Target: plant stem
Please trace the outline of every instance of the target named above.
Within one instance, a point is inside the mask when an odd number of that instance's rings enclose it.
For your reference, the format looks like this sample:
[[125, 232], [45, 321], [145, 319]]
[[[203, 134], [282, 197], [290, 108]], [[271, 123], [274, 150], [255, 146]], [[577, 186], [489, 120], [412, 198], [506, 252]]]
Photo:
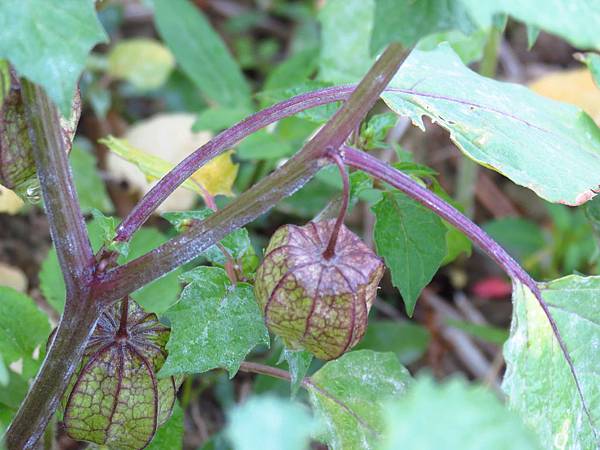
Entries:
[[391, 185], [431, 210], [461, 231], [468, 237], [496, 262], [501, 266], [508, 275], [519, 280], [533, 290], [538, 290], [537, 284], [525, 270], [495, 241], [467, 217], [455, 208], [424, 187], [420, 185], [404, 173], [368, 154], [359, 150], [347, 146], [343, 149], [344, 161], [347, 165], [362, 170], [370, 175]]
[[118, 227], [115, 240], [125, 241], [129, 240], [135, 231], [149, 218], [152, 213], [174, 190], [197, 170], [212, 159], [233, 146], [244, 138], [266, 126], [279, 120], [310, 108], [346, 99], [350, 96], [356, 85], [347, 85], [317, 90], [299, 95], [264, 109], [250, 116], [217, 135], [211, 141], [199, 148], [182, 161], [171, 171], [162, 178], [140, 201]]
[[73, 294], [67, 297], [74, 300], [79, 286], [89, 281], [93, 274], [94, 259], [85, 224], [80, 208], [68, 161], [68, 149], [63, 134], [57, 109], [41, 88], [22, 78], [22, 89], [24, 105], [29, 122], [29, 134], [32, 144], [34, 157], [50, 228], [50, 233], [56, 249], [58, 258], [68, 292]]
[[64, 392], [83, 355], [89, 337], [92, 333], [100, 313], [96, 303], [88, 301], [89, 296], [85, 297], [66, 302], [65, 310], [41, 368], [5, 435], [6, 447], [10, 450], [27, 450], [36, 448], [36, 444], [42, 436], [47, 425], [57, 407]]
[[518, 280], [532, 292], [546, 317], [572, 374], [583, 408], [593, 427], [593, 421], [578, 377], [571, 357], [556, 323], [546, 303], [543, 299], [539, 288], [536, 282], [503, 248], [472, 221], [455, 208], [428, 190], [417, 183], [405, 174], [383, 162], [364, 152], [346, 146], [343, 150], [345, 163], [352, 167], [362, 170], [376, 178], [383, 181], [400, 190], [410, 197], [431, 210], [461, 231], [483, 250], [490, 257], [501, 266], [506, 273], [514, 280]]
[[327, 260], [335, 255], [335, 249], [339, 232], [345, 218], [348, 209], [350, 193], [350, 186], [349, 177], [340, 154], [336, 150], [331, 150], [328, 156], [337, 166], [341, 175], [343, 184], [343, 189], [341, 203], [336, 221], [329, 240], [327, 247], [323, 253], [323, 257]]
[[[473, 217], [474, 211], [474, 199], [479, 169], [479, 165], [465, 155], [461, 155], [459, 163], [456, 186], [456, 199], [465, 209], [465, 214], [469, 217]], [[492, 78], [496, 75], [499, 45], [502, 35], [502, 31], [497, 26], [492, 25], [488, 34], [483, 56], [479, 69], [479, 73], [484, 76]]]
[[[329, 162], [325, 157], [329, 148], [338, 149], [353, 130], [360, 122], [377, 100], [380, 94], [396, 72], [403, 59], [403, 51], [399, 45], [392, 43], [353, 92], [351, 96], [326, 125], [295, 155], [279, 169], [242, 194], [234, 201], [202, 222], [191, 227], [187, 232], [176, 237], [149, 253], [120, 267], [110, 270], [99, 277], [93, 289], [98, 299], [105, 302], [110, 302], [122, 297], [198, 256], [201, 252], [221, 239], [230, 232], [245, 225], [267, 211], [283, 198], [290, 195], [304, 185], [318, 170]], [[172, 172], [190, 171], [190, 167], [178, 165]]]
[[33, 449], [44, 431], [57, 406], [64, 391], [83, 354], [88, 337], [92, 332], [99, 315], [97, 305], [90, 301], [90, 284], [93, 276], [94, 258], [81, 212], [68, 163], [66, 143], [63, 137], [57, 109], [40, 88], [23, 79], [23, 97], [30, 125], [29, 131], [41, 187], [50, 226], [50, 232], [54, 242], [67, 290], [65, 310], [41, 368], [5, 435], [6, 446], [10, 450]]

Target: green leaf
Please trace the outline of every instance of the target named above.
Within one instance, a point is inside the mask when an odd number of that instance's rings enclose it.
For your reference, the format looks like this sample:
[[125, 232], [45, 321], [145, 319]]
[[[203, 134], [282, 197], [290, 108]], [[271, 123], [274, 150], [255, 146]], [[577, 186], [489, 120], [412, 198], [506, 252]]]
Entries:
[[476, 61], [480, 61], [483, 56], [483, 51], [488, 39], [488, 33], [481, 29], [467, 35], [459, 31], [455, 30], [432, 34], [421, 39], [417, 44], [416, 48], [423, 51], [430, 51], [435, 49], [441, 42], [448, 42], [452, 48], [466, 65]]
[[[321, 33], [322, 44], [321, 48], [319, 78], [325, 81], [336, 83], [344, 83], [354, 81], [361, 78], [369, 69], [373, 61], [369, 49], [369, 41], [373, 24], [374, 5], [372, 0], [328, 0], [318, 16], [322, 26]], [[340, 30], [345, 30], [343, 38], [340, 38]]]
[[368, 450], [377, 448], [378, 437], [383, 429], [383, 406], [392, 399], [402, 397], [412, 380], [409, 373], [398, 361], [393, 353], [378, 353], [368, 350], [360, 350], [347, 353], [338, 359], [327, 363], [311, 377], [312, 385], [309, 389], [311, 403], [326, 425], [325, 439], [331, 450]]
[[362, 349], [367, 349], [379, 352], [391, 352], [395, 353], [401, 364], [407, 365], [414, 362], [422, 356], [426, 351], [429, 345], [430, 337], [428, 330], [424, 327], [415, 323], [386, 320], [371, 320], [369, 324], [365, 335], [356, 347], [357, 350]]
[[10, 67], [8, 61], [0, 59], [0, 108], [2, 107], [4, 100], [9, 94], [11, 88]]
[[318, 57], [318, 53], [316, 48], [309, 48], [304, 50], [300, 51], [293, 55], [273, 69], [269, 74], [265, 82], [263, 89], [265, 91], [276, 90], [290, 88], [303, 82], [307, 81], [312, 74], [317, 69]]
[[107, 60], [108, 64], [107, 73], [112, 77], [128, 81], [139, 90], [148, 90], [155, 89], [163, 85], [168, 78], [175, 65], [175, 59], [169, 50], [156, 40], [146, 38], [122, 39], [109, 51]]
[[153, 439], [146, 449], [147, 450], [179, 450], [183, 448], [184, 422], [184, 412], [176, 400], [174, 405], [172, 414], [168, 421], [161, 426], [157, 431]]
[[415, 201], [400, 193], [386, 192], [378, 203], [374, 205], [372, 209], [376, 216], [374, 235], [377, 253], [384, 258], [386, 265], [390, 270], [393, 284], [399, 289], [405, 304], [407, 312], [412, 317], [416, 302], [422, 289], [429, 283], [440, 266], [446, 254], [446, 228], [439, 217]]
[[600, 48], [600, 36], [597, 32], [597, 26], [600, 15], [600, 3], [588, 0], [504, 0], [500, 2], [475, 0], [461, 0], [464, 6], [468, 10], [469, 14], [476, 23], [483, 28], [488, 28], [492, 23], [496, 14], [505, 13], [519, 20], [564, 38], [577, 48]]
[[107, 250], [115, 252], [123, 257], [127, 257], [129, 250], [129, 242], [117, 241], [115, 240], [116, 234], [116, 229], [118, 225], [118, 222], [116, 218], [111, 216], [106, 216], [100, 211], [95, 208], [92, 213], [95, 225], [97, 226], [100, 232], [100, 237], [102, 241], [102, 245], [106, 247]]
[[318, 423], [310, 414], [306, 407], [298, 403], [272, 396], [264, 396], [260, 397], [252, 397], [243, 404], [229, 412], [229, 423], [225, 432], [235, 450], [279, 450], [283, 449], [290, 450], [305, 450], [309, 448], [310, 437], [318, 428]]
[[386, 0], [375, 0], [375, 9], [373, 34], [371, 38], [371, 50], [375, 53], [383, 49], [389, 42], [396, 41], [401, 43], [406, 47], [411, 47], [420, 39], [431, 34], [447, 31], [458, 30], [466, 34], [475, 31], [475, 27], [461, 1], [451, 0], [430, 0], [408, 1]]
[[95, 14], [95, 2], [91, 0], [52, 2], [45, 0], [3, 0], [0, 4], [0, 58], [7, 58], [21, 75], [42, 86], [59, 108], [63, 116], [69, 117], [71, 113], [71, 106], [77, 83], [85, 64], [88, 53], [96, 43], [106, 42], [107, 37]]
[[161, 36], [173, 53], [185, 73], [190, 77], [205, 96], [220, 105], [225, 107], [250, 106], [250, 89], [240, 69], [221, 38], [214, 30], [201, 11], [187, 0], [154, 0], [156, 25]]
[[271, 159], [276, 159], [291, 155], [295, 149], [285, 140], [275, 133], [270, 133], [265, 130], [260, 130], [244, 139], [238, 146], [236, 154], [242, 160]]
[[216, 368], [225, 368], [233, 378], [245, 356], [258, 344], [269, 345], [269, 336], [258, 306], [255, 300], [252, 286], [242, 282], [233, 287], [224, 270], [216, 267], [199, 267], [181, 276], [183, 280], [189, 282], [183, 291], [179, 302], [166, 312], [166, 316], [171, 322], [171, 335], [167, 348], [169, 355], [158, 376], [163, 376], [187, 373], [200, 373]]
[[309, 352], [302, 350], [291, 350], [284, 348], [279, 359], [278, 364], [282, 363], [285, 359], [287, 363], [291, 377], [291, 391], [292, 397], [295, 397], [307, 373], [313, 359], [313, 355]]
[[[220, 241], [220, 243], [234, 260], [241, 264], [244, 274], [249, 275], [253, 274], [258, 266], [259, 261], [246, 228], [241, 228], [232, 232]], [[193, 211], [168, 212], [161, 215], [167, 220], [180, 232], [187, 230], [194, 221], [202, 221], [214, 213], [211, 209], [206, 208], [201, 210]], [[217, 245], [213, 245], [203, 252], [203, 255], [213, 264], [224, 266], [226, 261], [225, 257], [221, 249]]]
[[600, 130], [586, 113], [575, 107], [542, 97], [521, 86], [500, 82], [480, 76], [466, 68], [447, 44], [443, 44], [434, 52], [413, 51], [390, 84], [397, 92], [385, 92], [382, 97], [396, 113], [410, 116], [414, 123], [423, 129], [422, 116], [426, 115], [449, 131], [452, 139], [465, 154], [479, 163], [503, 174], [518, 184], [530, 188], [543, 198], [553, 202], [574, 205], [582, 204], [593, 196], [592, 189], [598, 188], [600, 168]]
[[536, 431], [544, 448], [585, 449], [596, 448], [600, 441], [600, 356], [598, 350], [600, 346], [600, 277], [584, 277], [572, 275], [541, 285], [542, 295], [565, 343], [581, 388], [582, 399], [569, 366], [559, 346], [550, 324], [532, 293], [523, 285], [515, 284], [513, 297], [514, 307], [511, 335], [504, 349], [507, 369], [502, 388], [508, 394], [510, 407], [520, 412], [526, 424]]
[[388, 406], [385, 413], [386, 431], [383, 445], [380, 450], [414, 449], [425, 450], [507, 450], [542, 450], [532, 432], [528, 430], [516, 414], [507, 410], [501, 402], [490, 392], [481, 387], [468, 385], [463, 379], [455, 379], [437, 386], [430, 377], [424, 377], [415, 382], [404, 397]]
[[385, 147], [386, 143], [385, 140], [389, 131], [395, 126], [398, 121], [398, 117], [392, 113], [385, 113], [383, 114], [377, 114], [372, 116], [367, 123], [362, 126], [360, 138], [362, 143], [361, 148], [368, 150]]
[[460, 320], [446, 319], [446, 324], [454, 328], [459, 329], [474, 337], [478, 338], [481, 340], [494, 344], [501, 345], [505, 343], [508, 338], [508, 332], [506, 329], [489, 325], [478, 324]]
[[582, 62], [587, 66], [591, 73], [593, 79], [596, 85], [600, 88], [600, 54], [596, 53], [589, 52], [585, 53], [578, 53], [574, 55], [576, 59]]
[[8, 287], [0, 287], [0, 353], [6, 366], [21, 359], [23, 360], [21, 375], [25, 381], [35, 374], [41, 362], [40, 355], [45, 347], [46, 341], [50, 332], [50, 325], [47, 317], [35, 304], [31, 298]]
[[88, 213], [95, 209], [105, 212], [112, 212], [113, 206], [106, 190], [105, 185], [98, 172], [95, 155], [76, 145], [72, 149], [69, 156], [75, 185], [81, 208], [84, 214]]
[[512, 255], [522, 261], [543, 248], [546, 244], [542, 229], [535, 223], [526, 219], [507, 217], [508, 218], [497, 219], [484, 224], [483, 229], [495, 240], [499, 243]]

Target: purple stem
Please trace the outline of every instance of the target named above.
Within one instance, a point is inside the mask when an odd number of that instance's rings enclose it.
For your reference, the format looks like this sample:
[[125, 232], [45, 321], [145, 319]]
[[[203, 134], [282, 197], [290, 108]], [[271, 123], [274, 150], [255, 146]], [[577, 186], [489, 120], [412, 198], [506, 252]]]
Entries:
[[323, 257], [327, 260], [335, 255], [335, 249], [340, 229], [343, 223], [348, 209], [350, 193], [350, 186], [349, 177], [342, 158], [338, 151], [330, 149], [328, 157], [335, 163], [339, 170], [343, 183], [342, 202], [340, 206], [337, 218], [328, 243], [327, 247], [323, 253]]
[[546, 303], [543, 299], [536, 281], [495, 241], [477, 225], [455, 208], [427, 189], [423, 187], [402, 172], [366, 153], [348, 146], [344, 146], [341, 151], [344, 156], [344, 162], [350, 166], [361, 170], [380, 180], [389, 184], [423, 205], [460, 230], [476, 244], [501, 267], [512, 279], [516, 279], [529, 288], [534, 295], [549, 323], [563, 355], [567, 362], [573, 378], [584, 410], [594, 430], [594, 423], [584, 397], [582, 388], [569, 352], [556, 323]]
[[90, 280], [93, 272], [94, 258], [73, 181], [68, 159], [68, 148], [64, 138], [57, 109], [42, 89], [23, 78], [22, 83], [23, 100], [29, 123], [29, 132], [39, 180], [50, 229], [50, 233], [55, 246], [68, 294], [68, 298], [77, 298], [76, 294], [83, 284]]
[[[329, 148], [338, 149], [367, 114], [391, 79], [404, 59], [403, 49], [398, 44], [391, 44], [356, 88], [348, 100], [305, 146], [281, 167], [258, 183], [224, 208], [183, 233], [150, 252], [124, 265], [111, 270], [98, 277], [94, 285], [95, 298], [101, 302], [113, 302], [196, 257], [207, 248], [220, 240], [231, 231], [243, 226], [271, 208], [283, 198], [290, 195], [304, 185], [322, 167], [328, 163], [326, 155]], [[156, 186], [164, 186], [165, 178], [183, 180], [199, 167], [190, 167], [192, 155], [173, 170], [177, 175], [167, 174]], [[223, 133], [211, 142], [225, 140], [229, 134]], [[166, 196], [168, 192], [161, 188], [156, 195]], [[128, 225], [122, 228], [130, 233], [134, 228]], [[150, 210], [144, 210], [144, 217], [150, 214]], [[131, 222], [137, 226], [141, 224], [138, 220]], [[290, 107], [297, 108], [295, 101]], [[245, 130], [238, 130], [242, 135]]]
[[133, 234], [150, 216], [157, 207], [179, 186], [197, 170], [212, 159], [230, 148], [249, 135], [272, 123], [310, 108], [347, 99], [355, 89], [356, 85], [349, 85], [321, 89], [296, 96], [259, 111], [220, 133], [209, 142], [196, 150], [182, 161], [159, 181], [140, 201], [118, 227], [115, 240], [126, 241], [130, 239]]

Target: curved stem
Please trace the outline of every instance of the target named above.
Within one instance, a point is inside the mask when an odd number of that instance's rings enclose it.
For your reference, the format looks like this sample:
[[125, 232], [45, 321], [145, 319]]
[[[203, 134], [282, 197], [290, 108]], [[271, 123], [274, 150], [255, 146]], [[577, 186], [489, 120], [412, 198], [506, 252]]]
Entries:
[[535, 280], [495, 241], [484, 231], [459, 211], [427, 189], [417, 183], [405, 174], [368, 154], [359, 150], [345, 146], [343, 150], [345, 163], [369, 174], [378, 179], [383, 181], [400, 190], [413, 199], [430, 209], [462, 232], [481, 248], [484, 252], [500, 265], [513, 280], [518, 280], [532, 292], [548, 321], [572, 375], [584, 410], [594, 429], [594, 423], [592, 417], [584, 397], [582, 388], [569, 352], [556, 323], [546, 303], [543, 299], [539, 288]]
[[124, 241], [129, 240], [135, 231], [149, 218], [152, 213], [174, 190], [202, 166], [246, 137], [266, 126], [284, 118], [314, 107], [347, 99], [355, 89], [356, 85], [347, 85], [321, 89], [296, 96], [260, 111], [239, 122], [216, 136], [209, 142], [199, 148], [182, 161], [171, 171], [164, 176], [140, 201], [118, 227], [115, 240]]
[[[100, 275], [94, 283], [94, 292], [98, 300], [104, 302], [113, 302], [196, 257], [207, 248], [220, 240], [230, 232], [241, 227], [270, 209], [283, 198], [292, 194], [306, 183], [322, 167], [328, 162], [325, 158], [328, 148], [338, 149], [371, 108], [398, 69], [404, 58], [402, 47], [396, 44], [391, 44], [378, 60], [354, 91], [349, 99], [306, 145], [280, 168], [248, 190], [224, 208], [193, 227], [150, 252], [128, 263]], [[197, 169], [186, 164], [177, 166], [171, 173], [192, 173]]]
[[342, 201], [335, 224], [330, 237], [327, 247], [323, 253], [323, 257], [327, 260], [335, 255], [335, 249], [340, 229], [343, 223], [348, 209], [350, 193], [350, 188], [349, 177], [341, 157], [338, 151], [331, 149], [328, 152], [328, 156], [338, 167], [342, 180], [343, 186]]

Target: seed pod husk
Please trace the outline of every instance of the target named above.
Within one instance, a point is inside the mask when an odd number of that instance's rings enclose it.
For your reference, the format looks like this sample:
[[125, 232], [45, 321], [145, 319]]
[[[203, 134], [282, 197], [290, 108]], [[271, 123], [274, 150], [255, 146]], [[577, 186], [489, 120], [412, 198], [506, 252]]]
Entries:
[[[32, 144], [29, 132], [29, 122], [27, 118], [22, 96], [20, 80], [14, 71], [4, 62], [0, 61], [0, 113], [0, 184], [14, 191], [24, 199], [28, 198], [27, 189], [32, 190], [37, 184], [35, 162], [33, 156]], [[81, 111], [81, 103], [79, 93], [77, 89], [73, 102], [71, 117], [67, 119], [60, 116], [60, 123], [66, 148], [70, 151], [72, 142]]]
[[120, 308], [119, 303], [102, 315], [88, 344], [80, 370], [74, 377], [70, 391], [67, 396], [63, 418], [67, 434], [74, 439], [87, 441], [117, 449], [136, 450], [144, 448], [152, 439], [157, 429], [170, 418], [180, 380], [171, 377], [159, 379], [155, 376], [167, 357], [165, 347], [171, 330], [158, 322], [155, 314], [148, 314], [130, 300], [126, 335], [120, 333]]
[[328, 259], [323, 256], [335, 224], [335, 219], [321, 222], [311, 222], [305, 226], [285, 225], [278, 229], [272, 237], [263, 262], [257, 271], [255, 289], [256, 297], [263, 311], [268, 328], [282, 339], [289, 349], [306, 349], [321, 359], [328, 360], [337, 358], [358, 343], [366, 330], [368, 313], [376, 295], [378, 284], [384, 272], [384, 266], [380, 258], [353, 233], [342, 225], [336, 242], [334, 254]]

